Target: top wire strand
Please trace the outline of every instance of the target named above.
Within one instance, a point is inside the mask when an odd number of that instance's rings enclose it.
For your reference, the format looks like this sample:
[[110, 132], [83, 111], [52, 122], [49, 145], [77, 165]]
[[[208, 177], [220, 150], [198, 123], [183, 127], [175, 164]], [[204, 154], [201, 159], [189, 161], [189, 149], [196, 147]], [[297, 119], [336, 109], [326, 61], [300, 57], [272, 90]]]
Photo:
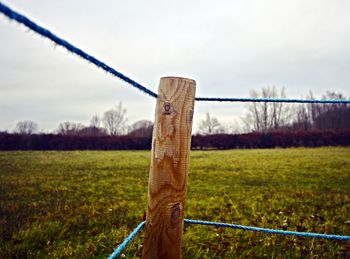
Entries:
[[[58, 45], [64, 48], [70, 52], [78, 56], [95, 65], [99, 68], [116, 77], [122, 80], [141, 91], [150, 96], [157, 98], [158, 96], [155, 92], [137, 82], [103, 62], [65, 40], [53, 33], [47, 29], [37, 24], [27, 17], [13, 10], [6, 5], [0, 2], [0, 12], [10, 19], [14, 20], [30, 29], [44, 37], [49, 39]], [[326, 100], [304, 99], [288, 99], [266, 98], [228, 98], [206, 97], [196, 97], [195, 100], [198, 101], [227, 102], [262, 102], [295, 103], [316, 103], [331, 104], [350, 103], [350, 100]]]

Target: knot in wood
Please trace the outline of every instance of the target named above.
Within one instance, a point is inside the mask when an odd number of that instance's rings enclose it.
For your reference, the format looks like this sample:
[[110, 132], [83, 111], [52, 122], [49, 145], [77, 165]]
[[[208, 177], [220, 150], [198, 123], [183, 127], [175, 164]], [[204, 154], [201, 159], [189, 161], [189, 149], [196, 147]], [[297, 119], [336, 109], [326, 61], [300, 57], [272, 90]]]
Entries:
[[181, 214], [181, 207], [179, 203], [178, 203], [172, 207], [171, 214], [171, 221], [173, 224], [177, 224], [179, 221]]
[[171, 104], [169, 102], [165, 102], [163, 106], [164, 108], [164, 114], [168, 115], [171, 114]]

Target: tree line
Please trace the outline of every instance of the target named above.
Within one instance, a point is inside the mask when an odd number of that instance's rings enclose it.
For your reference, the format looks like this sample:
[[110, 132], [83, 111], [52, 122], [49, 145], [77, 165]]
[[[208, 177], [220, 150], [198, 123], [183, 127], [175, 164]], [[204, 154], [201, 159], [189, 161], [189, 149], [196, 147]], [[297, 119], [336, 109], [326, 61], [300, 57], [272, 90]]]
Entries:
[[[123, 106], [121, 101], [117, 106], [104, 112], [102, 118], [96, 114], [92, 116], [89, 126], [86, 126], [81, 123], [67, 121], [59, 123], [58, 128], [50, 134], [55, 134], [65, 136], [120, 136], [127, 135], [140, 137], [152, 134], [153, 122], [146, 120], [140, 120], [130, 125], [126, 125], [128, 120], [126, 116], [127, 110]], [[39, 130], [39, 126], [37, 123], [30, 120], [24, 120], [17, 123], [13, 132], [14, 134], [25, 135], [44, 134]]]
[[[222, 149], [251, 148], [272, 148], [279, 147], [283, 148], [292, 147], [309, 147], [332, 146], [350, 146], [350, 129], [345, 130], [293, 131], [289, 131], [262, 133], [257, 132], [241, 134], [223, 134], [201, 135], [193, 135], [192, 138], [191, 148], [195, 150]], [[0, 150], [147, 150], [151, 148], [151, 135], [146, 137], [126, 135], [120, 136], [81, 136], [50, 134], [41, 134], [25, 135], [5, 133], [0, 133]]]
[[[306, 131], [329, 130], [341, 130], [350, 128], [350, 105], [345, 103], [321, 104], [317, 103], [303, 104], [295, 104], [271, 102], [252, 102], [247, 105], [247, 113], [242, 119], [242, 126], [231, 127], [223, 124], [215, 117], [210, 116], [210, 113], [207, 113], [205, 118], [199, 123], [199, 134], [206, 135], [243, 132], [246, 133], [251, 132], [266, 133], [280, 131]], [[260, 92], [253, 90], [249, 93], [252, 98], [278, 98], [280, 99], [287, 98], [286, 93], [284, 88], [279, 90], [275, 87], [265, 87]], [[329, 91], [321, 97], [325, 100], [345, 100], [346, 98], [343, 94]], [[305, 98], [311, 100], [315, 99], [311, 91]]]
[[[192, 138], [192, 149], [260, 148], [310, 146], [349, 145], [350, 133], [350, 104], [294, 104], [261, 102], [263, 103], [247, 103], [247, 114], [242, 118], [242, 123], [231, 126], [220, 123], [218, 119], [207, 113], [204, 119], [199, 122], [198, 131]], [[118, 149], [150, 149], [153, 127], [153, 122], [146, 120], [140, 120], [128, 126], [126, 115], [127, 111], [120, 102], [117, 106], [104, 112], [102, 116], [93, 115], [88, 126], [78, 123], [68, 121], [60, 123], [55, 131], [48, 134], [40, 133], [38, 124], [32, 121], [22, 121], [18, 122], [13, 133], [0, 132], [0, 150], [12, 150], [23, 149], [46, 150], [95, 149], [109, 150]], [[272, 87], [266, 87], [259, 91], [251, 91], [250, 96], [254, 98], [286, 98], [285, 88], [279, 89]], [[328, 91], [321, 98], [338, 100], [345, 99], [343, 94]], [[315, 99], [311, 91], [306, 98]]]

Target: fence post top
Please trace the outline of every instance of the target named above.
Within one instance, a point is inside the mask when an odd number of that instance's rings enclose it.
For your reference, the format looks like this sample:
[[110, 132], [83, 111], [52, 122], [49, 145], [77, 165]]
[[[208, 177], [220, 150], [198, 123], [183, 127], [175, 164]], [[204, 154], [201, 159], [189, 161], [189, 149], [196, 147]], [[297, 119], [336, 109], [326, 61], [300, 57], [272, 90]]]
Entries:
[[172, 76], [164, 76], [166, 77], [161, 77], [160, 81], [161, 80], [178, 80], [185, 81], [189, 83], [191, 83], [195, 85], [196, 85], [196, 81], [192, 79], [182, 77]]

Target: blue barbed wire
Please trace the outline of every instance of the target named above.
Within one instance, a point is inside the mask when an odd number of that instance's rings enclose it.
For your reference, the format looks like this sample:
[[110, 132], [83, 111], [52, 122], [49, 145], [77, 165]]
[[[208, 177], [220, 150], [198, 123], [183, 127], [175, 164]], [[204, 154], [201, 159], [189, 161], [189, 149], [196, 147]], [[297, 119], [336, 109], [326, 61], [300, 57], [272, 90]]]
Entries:
[[[350, 240], [350, 236], [335, 235], [306, 232], [289, 231], [283, 230], [278, 230], [263, 228], [258, 227], [246, 226], [235, 224], [215, 222], [189, 219], [184, 219], [184, 222], [190, 224], [205, 225], [210, 226], [230, 228], [245, 230], [261, 232], [273, 234], [287, 235], [291, 235], [301, 237], [317, 238], [332, 239], [337, 240], [346, 241]], [[109, 259], [113, 259], [120, 255], [120, 254], [125, 248], [135, 237], [142, 228], [145, 225], [146, 221], [142, 221], [132, 232], [115, 250], [109, 257]]]
[[345, 240], [350, 240], [350, 236], [334, 235], [328, 234], [324, 234], [305, 232], [290, 231], [282, 230], [278, 230], [263, 228], [258, 227], [246, 226], [234, 224], [215, 222], [197, 220], [185, 219], [185, 223], [193, 224], [204, 225], [219, 227], [233, 228], [237, 229], [255, 231], [268, 233], [273, 234], [292, 235], [302, 237], [322, 238], [326, 239]]
[[225, 98], [205, 97], [198, 97], [194, 99], [197, 101], [207, 101], [228, 102], [259, 102], [280, 103], [311, 103], [332, 104], [345, 104], [350, 103], [350, 100], [344, 100], [340, 99], [335, 100], [331, 100], [303, 99], [297, 99], [277, 98]]
[[146, 221], [142, 221], [132, 232], [124, 241], [120, 244], [108, 258], [111, 259], [113, 259], [120, 255], [120, 254], [126, 247], [135, 237], [143, 227], [145, 225]]
[[[18, 22], [22, 24], [44, 37], [48, 38], [56, 44], [63, 47], [70, 52], [92, 63], [98, 67], [106, 72], [115, 76], [136, 88], [141, 91], [155, 98], [158, 96], [155, 92], [137, 82], [130, 78], [91, 55], [82, 50], [56, 35], [47, 29], [37, 24], [25, 16], [13, 10], [4, 4], [0, 2], [0, 12], [9, 18]], [[327, 103], [331, 104], [340, 103], [350, 103], [350, 100], [325, 100], [303, 99], [288, 99], [266, 98], [227, 98], [205, 97], [196, 97], [195, 100], [198, 101], [231, 102], [268, 102], [291, 103]]]
[[151, 96], [156, 98], [157, 94], [128, 77], [91, 55], [76, 47], [67, 41], [59, 37], [53, 33], [32, 21], [28, 18], [21, 14], [11, 9], [7, 6], [1, 3], [0, 4], [0, 12], [7, 16], [7, 17], [20, 23], [44, 37], [49, 39], [58, 45], [61, 46], [70, 52], [92, 63], [103, 70], [110, 74], [111, 74], [128, 83], [134, 87]]

